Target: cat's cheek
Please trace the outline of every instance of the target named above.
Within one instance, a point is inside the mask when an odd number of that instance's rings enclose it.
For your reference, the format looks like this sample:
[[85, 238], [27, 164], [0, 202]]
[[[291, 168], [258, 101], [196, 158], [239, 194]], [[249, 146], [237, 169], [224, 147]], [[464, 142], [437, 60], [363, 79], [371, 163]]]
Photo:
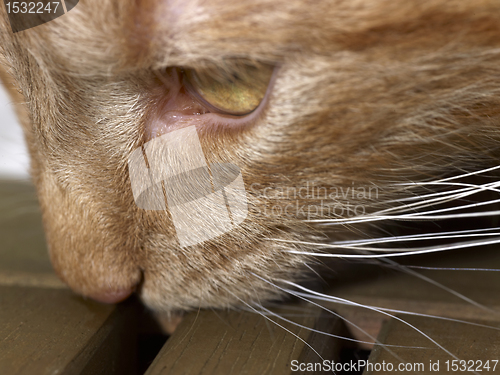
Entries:
[[104, 303], [114, 303], [124, 300], [134, 292], [142, 277], [141, 271], [134, 263], [132, 250], [120, 234], [109, 231], [109, 222], [96, 212], [91, 200], [69, 189], [61, 187], [56, 180], [51, 172], [40, 173], [39, 186], [39, 197], [42, 209], [45, 229], [52, 264], [59, 277], [77, 293]]

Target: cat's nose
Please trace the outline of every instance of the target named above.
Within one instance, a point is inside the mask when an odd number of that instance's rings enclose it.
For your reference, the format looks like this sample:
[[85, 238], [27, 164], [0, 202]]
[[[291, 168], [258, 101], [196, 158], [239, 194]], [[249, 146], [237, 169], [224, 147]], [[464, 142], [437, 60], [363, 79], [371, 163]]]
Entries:
[[[85, 257], [79, 259], [79, 267], [76, 268], [66, 264], [62, 267], [58, 260], [62, 258], [52, 257], [55, 271], [64, 282], [76, 293], [99, 302], [112, 304], [120, 302], [130, 297], [141, 283], [142, 275], [141, 271], [131, 263], [121, 263], [112, 258], [108, 259], [101, 257], [98, 262]], [[99, 254], [92, 254], [95, 260]], [[96, 267], [97, 262], [102, 267]], [[112, 269], [118, 265], [119, 269]], [[66, 256], [69, 252], [63, 252]], [[54, 255], [54, 251], [50, 254]]]
[[131, 296], [136, 290], [140, 284], [142, 279], [142, 271], [129, 259], [124, 257], [120, 258], [119, 254], [112, 252], [98, 252], [96, 247], [92, 253], [78, 252], [79, 257], [72, 259], [73, 254], [64, 247], [51, 246], [51, 258], [53, 263], [54, 269], [60, 278], [75, 292], [83, 296], [100, 302], [109, 304], [121, 302]]
[[125, 288], [123, 289], [105, 290], [97, 292], [87, 295], [88, 297], [95, 300], [99, 302], [111, 304], [120, 302], [126, 300], [134, 292], [134, 288]]

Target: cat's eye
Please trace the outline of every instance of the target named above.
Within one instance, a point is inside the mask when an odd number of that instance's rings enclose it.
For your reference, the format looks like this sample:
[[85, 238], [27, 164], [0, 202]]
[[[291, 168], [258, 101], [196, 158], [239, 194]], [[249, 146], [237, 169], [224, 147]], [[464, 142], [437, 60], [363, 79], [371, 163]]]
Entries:
[[185, 70], [190, 90], [195, 92], [200, 98], [216, 110], [222, 113], [238, 116], [249, 114], [257, 108], [262, 101], [267, 91], [275, 67], [268, 65], [260, 64], [257, 66], [241, 66], [235, 71], [230, 73], [224, 72], [218, 72], [211, 69], [203, 71], [189, 70]]

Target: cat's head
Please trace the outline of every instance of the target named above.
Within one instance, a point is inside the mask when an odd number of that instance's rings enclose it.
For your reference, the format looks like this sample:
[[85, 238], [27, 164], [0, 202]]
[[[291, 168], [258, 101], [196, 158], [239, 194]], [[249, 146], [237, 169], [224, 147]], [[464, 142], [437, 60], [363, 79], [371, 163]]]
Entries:
[[[57, 272], [76, 292], [107, 302], [122, 300], [137, 288], [146, 304], [163, 311], [201, 307], [226, 307], [275, 298], [283, 294], [277, 286], [304, 276], [314, 260], [300, 252], [319, 250], [316, 245], [357, 234], [348, 225], [322, 226], [318, 221], [336, 222], [380, 211], [406, 191], [399, 182], [427, 181], [494, 164], [499, 151], [500, 65], [500, 7], [496, 1], [441, 0], [395, 2], [386, 0], [354, 1], [158, 1], [84, 0], [64, 16], [43, 25], [13, 34], [4, 7], [0, 12], [2, 61], [10, 78], [3, 79], [19, 93], [27, 117], [23, 123], [32, 161], [32, 173], [39, 195], [52, 261]], [[139, 209], [132, 189], [130, 157], [149, 142], [195, 124], [206, 166], [228, 163], [238, 167], [245, 189], [245, 219], [222, 235], [183, 247], [172, 209]], [[185, 146], [186, 138], [176, 138], [187, 157], [187, 165], [194, 165], [200, 149]], [[215, 215], [219, 207], [202, 206], [201, 217]], [[168, 197], [165, 185], [159, 191]]]

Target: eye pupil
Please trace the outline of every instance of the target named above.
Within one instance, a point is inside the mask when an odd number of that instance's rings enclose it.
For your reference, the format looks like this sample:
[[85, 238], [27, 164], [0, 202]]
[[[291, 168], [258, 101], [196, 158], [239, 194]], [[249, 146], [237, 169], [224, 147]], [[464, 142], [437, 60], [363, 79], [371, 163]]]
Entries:
[[259, 106], [265, 95], [275, 67], [268, 65], [261, 65], [257, 67], [246, 65], [239, 68], [239, 72], [234, 71], [229, 74], [224, 74], [215, 70], [197, 71], [193, 70], [186, 70], [188, 82], [191, 87], [200, 98], [221, 113], [240, 116], [248, 114], [255, 110]]

